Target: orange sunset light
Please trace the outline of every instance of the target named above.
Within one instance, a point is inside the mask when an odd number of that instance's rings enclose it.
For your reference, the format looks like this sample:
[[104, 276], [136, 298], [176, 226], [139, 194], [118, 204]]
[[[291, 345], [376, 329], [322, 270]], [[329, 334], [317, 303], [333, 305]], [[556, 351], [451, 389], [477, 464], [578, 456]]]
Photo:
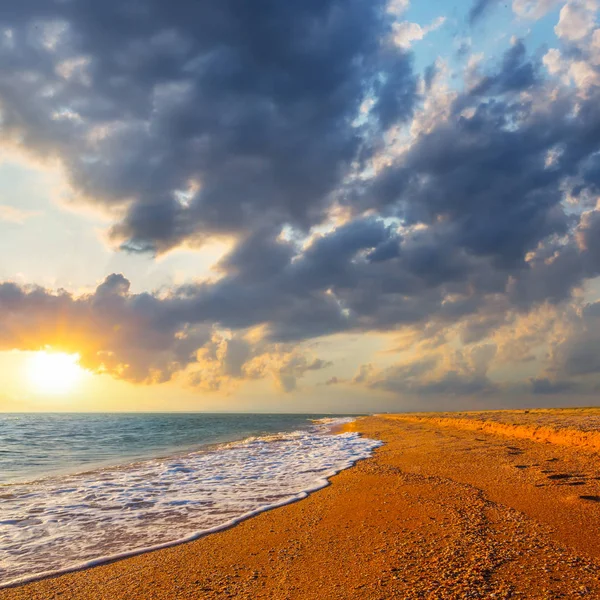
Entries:
[[31, 355], [27, 367], [27, 378], [30, 385], [36, 392], [49, 395], [64, 394], [74, 391], [81, 382], [86, 372], [79, 365], [79, 355], [60, 352], [40, 351]]

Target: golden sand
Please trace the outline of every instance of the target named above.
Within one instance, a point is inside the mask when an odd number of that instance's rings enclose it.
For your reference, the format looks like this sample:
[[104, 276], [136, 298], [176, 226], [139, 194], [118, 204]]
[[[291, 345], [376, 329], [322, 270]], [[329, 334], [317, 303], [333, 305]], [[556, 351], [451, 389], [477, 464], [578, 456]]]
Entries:
[[[96, 600], [248, 598], [291, 599], [355, 599], [569, 598], [600, 598], [600, 458], [591, 448], [532, 439], [481, 428], [465, 428], [463, 419], [450, 416], [409, 419], [404, 414], [363, 418], [352, 425], [365, 435], [386, 441], [373, 457], [332, 478], [332, 485], [299, 502], [254, 517], [229, 530], [190, 543], [0, 592], [0, 600], [92, 599]], [[495, 417], [481, 413], [468, 419], [519, 426], [518, 412]], [[576, 430], [577, 420], [568, 425], [545, 422], [548, 428]], [[536, 417], [532, 410], [521, 426], [529, 427]], [[579, 413], [583, 424], [587, 413]]]
[[551, 443], [566, 446], [574, 446], [594, 451], [600, 451], [600, 408], [577, 408], [575, 409], [544, 409], [513, 411], [506, 410], [453, 413], [419, 413], [403, 415], [394, 415], [392, 418], [409, 422], [425, 422], [436, 425], [490, 433], [511, 437]]

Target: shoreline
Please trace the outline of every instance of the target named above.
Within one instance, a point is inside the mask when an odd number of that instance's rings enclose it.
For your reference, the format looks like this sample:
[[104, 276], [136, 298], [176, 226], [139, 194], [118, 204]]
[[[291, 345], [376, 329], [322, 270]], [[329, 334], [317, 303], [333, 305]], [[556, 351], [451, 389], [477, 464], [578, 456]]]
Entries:
[[[0, 582], [0, 590], [14, 588], [76, 572], [82, 571], [140, 555], [192, 542], [213, 534], [227, 530], [246, 520], [264, 512], [276, 509], [298, 501], [319, 490], [330, 485], [330, 479], [343, 470], [350, 468], [358, 461], [368, 457], [380, 443], [372, 441], [366, 444], [362, 451], [352, 452], [347, 456], [331, 456], [331, 462], [322, 469], [317, 463], [308, 465], [311, 471], [299, 471], [313, 474], [312, 478], [304, 478], [303, 485], [289, 490], [288, 494], [279, 498], [265, 494], [262, 499], [264, 503], [253, 508], [251, 501], [245, 510], [211, 526], [208, 522], [203, 528], [185, 532], [179, 537], [122, 550], [73, 561], [65, 566], [27, 574], [17, 575]], [[225, 452], [257, 443], [285, 443], [299, 435], [313, 436], [312, 445], [322, 436], [331, 439], [337, 429], [342, 434], [344, 426], [351, 420], [347, 418], [319, 418], [312, 421], [310, 428], [243, 438], [218, 444], [205, 445], [198, 451], [170, 455], [165, 457], [165, 461], [215, 454], [214, 452]], [[157, 459], [147, 459], [125, 465], [112, 465], [111, 472], [129, 472], [137, 466], [154, 463]], [[50, 476], [50, 478], [29, 481], [20, 485], [30, 486], [62, 478]], [[83, 477], [87, 475], [97, 475], [98, 470], [93, 469], [71, 474], [67, 477]], [[264, 466], [267, 470], [271, 466], [268, 462]], [[349, 436], [356, 440], [361, 436]], [[227, 460], [229, 455], [224, 455], [222, 459]], [[144, 518], [144, 513], [137, 518]]]
[[[343, 471], [353, 467], [358, 462], [369, 458], [354, 460], [338, 469], [327, 472], [312, 486], [299, 492], [293, 496], [272, 504], [266, 505], [256, 510], [250, 511], [219, 525], [192, 533], [182, 538], [147, 547], [143, 547], [120, 553], [99, 557], [86, 562], [54, 571], [48, 571], [7, 581], [6, 583], [0, 582], [0, 592], [4, 589], [9, 589], [26, 586], [32, 583], [60, 577], [67, 574], [75, 573], [114, 563], [126, 559], [193, 542], [214, 534], [231, 529], [237, 525], [260, 514], [298, 502], [306, 498], [310, 495], [331, 485], [331, 479]], [[344, 425], [337, 425], [331, 428], [331, 434], [343, 433]]]
[[[419, 598], [435, 592], [438, 598], [462, 598], [468, 589], [476, 597], [575, 597], [600, 592], [600, 543], [593, 538], [600, 525], [600, 503], [582, 497], [600, 498], [600, 462], [598, 457], [574, 448], [518, 439], [519, 448], [500, 435], [426, 423], [394, 420], [395, 415], [380, 415], [356, 420], [346, 428], [386, 442], [372, 456], [333, 476], [330, 484], [300, 501], [263, 512], [227, 530], [192, 541], [63, 575], [0, 590], [0, 600], [47, 600], [51, 598], [183, 598]], [[560, 478], [549, 478], [547, 466], [561, 465]], [[534, 588], [540, 595], [527, 595]]]

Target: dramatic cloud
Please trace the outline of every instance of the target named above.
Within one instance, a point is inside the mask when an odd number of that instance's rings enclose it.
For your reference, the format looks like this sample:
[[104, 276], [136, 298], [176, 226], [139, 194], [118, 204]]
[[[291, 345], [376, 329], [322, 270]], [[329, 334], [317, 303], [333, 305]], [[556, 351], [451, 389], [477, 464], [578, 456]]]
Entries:
[[162, 383], [182, 371], [189, 370], [188, 384], [214, 390], [231, 386], [243, 379], [257, 379], [270, 376], [283, 391], [292, 391], [296, 386], [296, 381], [308, 371], [326, 368], [330, 363], [283, 344], [272, 344], [251, 335], [245, 336], [241, 333], [229, 335], [206, 323], [190, 323], [182, 321], [177, 298], [130, 293], [130, 282], [121, 275], [113, 274], [98, 286], [94, 293], [76, 297], [65, 292], [51, 293], [39, 287], [24, 289], [10, 283], [0, 284], [0, 349], [38, 350], [49, 344], [55, 349], [79, 354], [83, 366], [93, 371], [140, 383]]
[[160, 382], [168, 380], [174, 372], [183, 369], [194, 360], [195, 351], [211, 338], [211, 327], [186, 328], [175, 322], [159, 299], [148, 294], [129, 294], [129, 283], [122, 275], [110, 275], [92, 294], [76, 298], [66, 292], [51, 293], [39, 287], [23, 289], [11, 283], [0, 284], [0, 337], [2, 349], [38, 350], [46, 345], [65, 351], [80, 353], [83, 366], [99, 371], [104, 371], [132, 381]]
[[[439, 59], [420, 77], [413, 72], [410, 44], [443, 23], [442, 17], [427, 28], [399, 19], [408, 3], [327, 0], [295, 3], [221, 1], [164, 3], [147, 0], [140, 3], [38, 2], [0, 17], [0, 131], [4, 141], [62, 162], [81, 201], [100, 206], [116, 219], [110, 235], [128, 251], [160, 253], [181, 245], [200, 245], [214, 235], [229, 235], [233, 246], [215, 267], [217, 278], [135, 295], [123, 275], [111, 275], [91, 294], [81, 296], [6, 283], [0, 286], [0, 338], [3, 348], [34, 349], [46, 344], [80, 353], [85, 366], [135, 381], [164, 381], [183, 371], [191, 384], [205, 389], [228, 389], [243, 380], [270, 377], [282, 391], [293, 391], [306, 373], [329, 369], [330, 361], [306, 351], [306, 340], [344, 332], [370, 332], [406, 338], [395, 348], [400, 358], [383, 366], [364, 364], [354, 378], [324, 372], [328, 385], [356, 385], [403, 395], [489, 395], [512, 389], [540, 395], [592, 388], [585, 378], [598, 371], [595, 305], [582, 303], [582, 289], [600, 274], [600, 52], [592, 0], [570, 1], [560, 12], [555, 45], [543, 57], [514, 37], [496, 62], [470, 60], [459, 86], [454, 72]], [[533, 17], [549, 10], [554, 2], [515, 2], [512, 7], [522, 16]], [[532, 366], [517, 382], [501, 383], [515, 359]], [[493, 2], [473, 3], [469, 18], [474, 26]]]
[[213, 232], [240, 233], [257, 226], [275, 229], [288, 222], [303, 229], [321, 220], [340, 181], [352, 171], [355, 161], [365, 161], [376, 140], [372, 129], [354, 122], [367, 95], [381, 105], [382, 128], [411, 116], [416, 86], [408, 56], [389, 42], [393, 20], [382, 2], [361, 0], [288, 3], [265, 0], [251, 6], [238, 0], [174, 1], [167, 7], [159, 0], [136, 2], [49, 1], [17, 4], [0, 17], [0, 132], [5, 139], [45, 156], [54, 155], [62, 161], [79, 195], [104, 207], [118, 210], [122, 216], [110, 235], [128, 250], [160, 252], [184, 242], [200, 244]]
[[243, 380], [270, 378], [275, 384], [277, 389], [284, 392], [290, 392], [296, 389], [298, 380], [310, 371], [316, 371], [329, 367], [332, 363], [306, 354], [291, 346], [283, 344], [266, 344], [260, 341], [253, 343], [241, 337], [226, 338], [216, 335], [198, 353], [198, 360], [189, 379], [189, 383], [196, 387], [212, 391], [234, 389]]
[[404, 395], [420, 395], [443, 394], [453, 396], [461, 396], [477, 394], [484, 394], [495, 391], [496, 387], [487, 377], [488, 366], [496, 351], [495, 345], [483, 345], [470, 348], [466, 351], [449, 352], [445, 349], [428, 353], [424, 356], [410, 359], [410, 360], [379, 371], [372, 368], [361, 367], [353, 381], [375, 389], [381, 389]]

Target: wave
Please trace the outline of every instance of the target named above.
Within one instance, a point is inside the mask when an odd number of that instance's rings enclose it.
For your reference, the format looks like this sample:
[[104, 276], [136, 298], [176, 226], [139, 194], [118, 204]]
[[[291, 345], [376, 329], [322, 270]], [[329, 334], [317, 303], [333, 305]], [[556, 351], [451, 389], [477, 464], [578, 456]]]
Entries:
[[3, 508], [0, 524], [0, 562], [2, 570], [2, 588], [97, 565], [118, 559], [190, 541], [230, 527], [254, 515], [304, 498], [310, 493], [326, 486], [330, 477], [370, 455], [380, 442], [361, 437], [355, 433], [329, 434], [330, 428], [345, 423], [348, 419], [333, 419], [314, 424], [309, 430], [250, 438], [202, 451], [60, 477], [51, 477], [33, 482], [0, 486], [0, 498]]

